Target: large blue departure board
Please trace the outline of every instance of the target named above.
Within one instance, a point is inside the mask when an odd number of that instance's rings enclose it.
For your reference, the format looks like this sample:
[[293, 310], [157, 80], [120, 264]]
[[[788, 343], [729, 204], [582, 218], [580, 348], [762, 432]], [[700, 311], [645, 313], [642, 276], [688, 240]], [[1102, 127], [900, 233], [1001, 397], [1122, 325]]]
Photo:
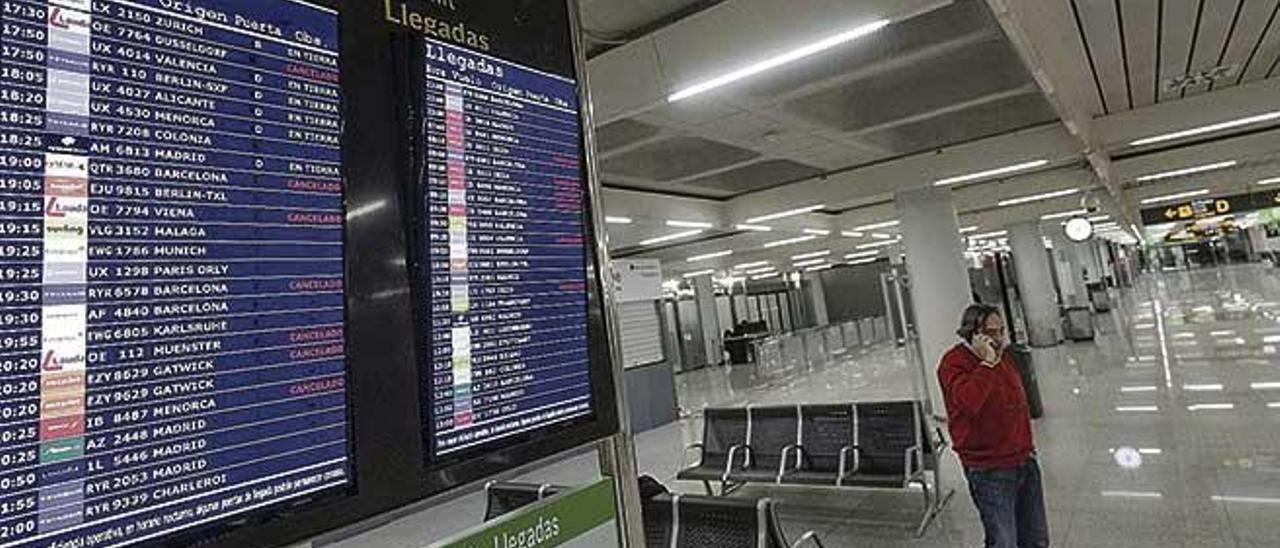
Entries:
[[0, 547], [101, 547], [134, 545], [319, 493], [345, 490], [351, 483], [344, 334], [343, 194], [337, 12], [292, 0], [0, 0], [0, 437]]
[[588, 418], [593, 411], [588, 338], [588, 276], [580, 108], [576, 80], [429, 38], [424, 41], [424, 179], [420, 186], [426, 225], [420, 290], [426, 309], [423, 330], [429, 334], [429, 365], [423, 368], [426, 439], [435, 460], [500, 446], [504, 440]]

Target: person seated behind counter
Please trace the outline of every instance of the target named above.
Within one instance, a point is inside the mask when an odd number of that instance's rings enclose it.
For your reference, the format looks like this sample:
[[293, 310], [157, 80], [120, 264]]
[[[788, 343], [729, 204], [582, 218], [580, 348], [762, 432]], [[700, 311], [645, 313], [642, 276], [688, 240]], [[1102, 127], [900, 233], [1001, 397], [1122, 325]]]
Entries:
[[937, 372], [948, 415], [948, 424], [954, 448], [963, 464], [972, 499], [978, 510], [985, 533], [985, 546], [989, 548], [1044, 548], [1050, 545], [1040, 470], [1033, 445], [1029, 408], [1021, 380], [1008, 349], [1006, 323], [997, 308], [976, 303], [964, 310], [958, 334], [962, 340], [943, 356]]

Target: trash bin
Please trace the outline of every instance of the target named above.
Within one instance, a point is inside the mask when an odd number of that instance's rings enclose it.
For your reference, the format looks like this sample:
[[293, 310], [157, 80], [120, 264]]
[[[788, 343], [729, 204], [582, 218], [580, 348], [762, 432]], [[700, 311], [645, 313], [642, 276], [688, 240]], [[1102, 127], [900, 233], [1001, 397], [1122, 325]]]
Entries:
[[1009, 349], [1016, 367], [1019, 372], [1028, 403], [1031, 417], [1037, 419], [1042, 417], [1044, 412], [1043, 404], [1031, 352], [1025, 345], [1014, 345]]
[[1090, 301], [1096, 311], [1104, 313], [1111, 311], [1111, 300], [1109, 291], [1105, 282], [1090, 283], [1087, 287]]
[[1065, 317], [1066, 321], [1065, 330], [1068, 338], [1073, 341], [1086, 341], [1095, 339], [1095, 332], [1093, 318], [1093, 313], [1090, 307], [1077, 306], [1065, 308]]

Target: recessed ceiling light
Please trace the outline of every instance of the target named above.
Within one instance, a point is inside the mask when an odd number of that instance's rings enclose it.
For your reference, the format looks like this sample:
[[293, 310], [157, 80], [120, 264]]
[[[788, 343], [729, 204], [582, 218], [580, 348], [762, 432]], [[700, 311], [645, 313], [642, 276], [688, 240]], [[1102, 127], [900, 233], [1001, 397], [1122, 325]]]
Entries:
[[893, 221], [888, 221], [870, 224], [857, 227], [852, 230], [855, 232], [867, 232], [875, 230], [889, 228], [901, 225], [901, 220], [891, 220]]
[[973, 181], [1026, 170], [1038, 168], [1049, 164], [1048, 160], [1041, 159], [993, 169], [957, 176], [942, 179], [934, 182], [934, 186], [944, 186]]
[[804, 58], [841, 45], [876, 32], [889, 24], [889, 20], [881, 19], [789, 51], [768, 59], [751, 64], [717, 77], [681, 89], [669, 95], [668, 102], [676, 102], [724, 86], [774, 68], [787, 65]]
[[1201, 189], [1197, 190], [1159, 196], [1143, 199], [1141, 200], [1141, 204], [1151, 204], [1169, 201], [1173, 201], [1205, 195], [1209, 194], [1210, 190], [1208, 189]]
[[762, 246], [766, 249], [783, 246], [792, 245], [815, 240], [817, 236], [804, 236], [800, 237], [787, 239], [770, 242]]
[[767, 221], [790, 217], [814, 212], [825, 208], [825, 204], [817, 204], [809, 206], [747, 219], [744, 224], [756, 224]]
[[697, 262], [727, 256], [734, 254], [732, 250], [725, 250], [717, 252], [693, 256], [686, 259], [687, 262]]
[[773, 230], [773, 228], [768, 226], [760, 225], [742, 224], [738, 224], [735, 228], [740, 231], [761, 232], [769, 232]]
[[1043, 220], [1052, 220], [1084, 215], [1088, 213], [1088, 209], [1080, 209], [1076, 210], [1066, 211], [1044, 215], [1040, 218]]
[[1072, 188], [1038, 194], [1003, 200], [999, 201], [997, 205], [1000, 207], [1005, 207], [1069, 196], [1080, 193], [1082, 189], [1076, 188]]
[[607, 224], [632, 224], [634, 220], [628, 217], [614, 216], [606, 216], [605, 220]]
[[1140, 146], [1184, 138], [1214, 132], [1257, 123], [1280, 119], [1280, 110], [1224, 122], [1216, 123], [1189, 129], [1157, 135], [1136, 140], [1129, 143], [1130, 146]]
[[683, 228], [708, 229], [715, 226], [711, 223], [697, 221], [669, 220], [665, 224], [670, 227]]
[[1136, 178], [1136, 181], [1143, 182], [1152, 181], [1182, 176], [1232, 167], [1239, 163], [1234, 160], [1220, 162], [1189, 167], [1170, 171], [1144, 175]]
[[645, 246], [649, 246], [676, 240], [687, 238], [701, 234], [706, 231], [702, 230], [691, 230], [689, 231], [681, 232], [659, 237], [649, 239], [641, 241], [640, 245]]
[[791, 257], [792, 261], [797, 261], [802, 260], [828, 256], [832, 253], [829, 249], [824, 251], [820, 251], [796, 255]]

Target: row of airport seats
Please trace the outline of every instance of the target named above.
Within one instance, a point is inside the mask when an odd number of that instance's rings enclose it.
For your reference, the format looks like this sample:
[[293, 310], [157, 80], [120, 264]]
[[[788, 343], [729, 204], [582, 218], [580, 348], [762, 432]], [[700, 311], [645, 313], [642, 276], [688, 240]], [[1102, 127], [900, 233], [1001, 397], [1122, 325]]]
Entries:
[[[806, 532], [793, 542], [788, 541], [778, 519], [775, 503], [769, 498], [754, 499], [672, 494], [651, 478], [641, 477], [642, 512], [647, 548], [796, 548], [807, 545], [825, 548], [817, 533]], [[492, 520], [517, 509], [563, 492], [565, 488], [549, 485], [492, 482], [485, 487], [486, 499], [485, 521]]]
[[677, 479], [702, 482], [709, 496], [716, 494], [711, 484], [718, 484], [721, 496], [749, 483], [815, 486], [837, 488], [908, 489], [915, 483], [924, 491], [924, 512], [916, 531], [919, 537], [953, 494], [941, 492], [941, 450], [948, 445], [940, 429], [930, 427], [921, 401], [882, 401], [811, 405], [768, 406], [737, 408], [707, 408], [704, 412], [703, 442], [687, 447], [685, 458], [695, 451], [700, 455], [696, 462], [683, 464]]

